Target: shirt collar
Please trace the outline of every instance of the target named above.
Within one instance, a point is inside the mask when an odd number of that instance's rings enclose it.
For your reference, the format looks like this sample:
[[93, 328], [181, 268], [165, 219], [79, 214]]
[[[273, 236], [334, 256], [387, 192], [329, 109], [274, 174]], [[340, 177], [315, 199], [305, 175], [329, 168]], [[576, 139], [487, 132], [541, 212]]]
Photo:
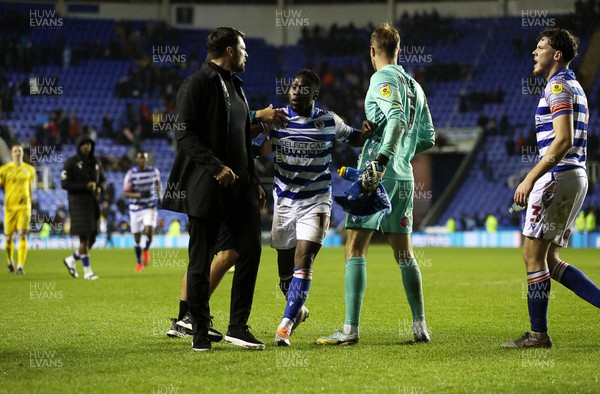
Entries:
[[[297, 113], [292, 109], [290, 105], [288, 105], [287, 108], [288, 112], [290, 115], [290, 117], [301, 117], [303, 116]], [[315, 107], [313, 107], [313, 109], [309, 118], [315, 118], [317, 112], [317, 108]]]
[[571, 69], [565, 68], [558, 71], [548, 78], [548, 80], [549, 80], [561, 74], [566, 74], [573, 75], [573, 71]]
[[220, 74], [223, 78], [228, 80], [232, 80], [235, 74], [231, 74], [231, 72], [225, 69], [211, 61], [208, 61], [208, 65], [214, 70]]

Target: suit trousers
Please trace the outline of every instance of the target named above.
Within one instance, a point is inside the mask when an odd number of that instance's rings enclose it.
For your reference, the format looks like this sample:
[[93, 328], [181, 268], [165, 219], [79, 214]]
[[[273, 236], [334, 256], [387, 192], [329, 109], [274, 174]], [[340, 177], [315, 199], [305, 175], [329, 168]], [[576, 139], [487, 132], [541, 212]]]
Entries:
[[231, 291], [230, 316], [229, 327], [233, 328], [246, 326], [250, 315], [261, 254], [261, 244], [260, 213], [258, 203], [258, 194], [256, 188], [252, 183], [249, 175], [243, 174], [233, 185], [222, 189], [221, 209], [214, 217], [206, 218], [196, 218], [189, 215], [189, 262], [187, 274], [187, 288], [189, 309], [192, 315], [194, 335], [207, 336], [210, 319], [209, 294], [210, 268], [215, 251], [217, 238], [221, 224], [225, 224], [233, 237], [235, 248], [239, 256], [236, 262]]

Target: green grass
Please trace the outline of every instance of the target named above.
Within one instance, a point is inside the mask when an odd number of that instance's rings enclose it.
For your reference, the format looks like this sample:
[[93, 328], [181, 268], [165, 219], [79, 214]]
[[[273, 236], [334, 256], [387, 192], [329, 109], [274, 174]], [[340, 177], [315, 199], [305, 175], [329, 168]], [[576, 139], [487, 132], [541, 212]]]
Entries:
[[[343, 249], [335, 248], [323, 249], [317, 260], [308, 306], [312, 314], [292, 338], [292, 347], [286, 350], [272, 346], [274, 331], [283, 313], [284, 301], [279, 292], [275, 254], [270, 248], [264, 248], [250, 324], [255, 335], [267, 344], [266, 351], [250, 351], [220, 343], [207, 353], [193, 353], [190, 339], [170, 339], [165, 336], [170, 317], [176, 316], [181, 279], [187, 254], [186, 250], [152, 251], [161, 254], [159, 265], [135, 275], [132, 250], [93, 250], [92, 265], [101, 279], [94, 282], [71, 279], [61, 262], [67, 251], [31, 251], [23, 278], [0, 273], [0, 392], [20, 393], [109, 392], [172, 393], [197, 392], [288, 392], [407, 393], [468, 392], [597, 392], [600, 385], [600, 312], [554, 281], [549, 314], [550, 329], [555, 345], [550, 351], [512, 351], [499, 348], [500, 343], [518, 336], [528, 329], [526, 301], [523, 294], [524, 272], [519, 250], [419, 248], [418, 252], [424, 280], [427, 319], [433, 340], [430, 344], [411, 344], [411, 321], [398, 267], [393, 262], [388, 247], [374, 245], [368, 255], [368, 282], [361, 323], [361, 343], [355, 347], [325, 347], [313, 344], [314, 339], [340, 328], [343, 322]], [[562, 256], [582, 269], [595, 283], [600, 283], [599, 250], [565, 250]], [[225, 331], [228, 319], [231, 276], [227, 276], [210, 301], [216, 328]]]

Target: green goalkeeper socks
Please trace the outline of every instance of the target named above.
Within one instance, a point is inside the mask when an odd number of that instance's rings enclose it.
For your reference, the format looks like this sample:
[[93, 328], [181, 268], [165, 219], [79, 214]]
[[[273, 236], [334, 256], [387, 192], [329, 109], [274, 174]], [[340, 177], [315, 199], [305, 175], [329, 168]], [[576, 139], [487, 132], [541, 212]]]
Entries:
[[415, 258], [401, 260], [399, 264], [402, 274], [402, 279], [407, 299], [411, 309], [413, 321], [425, 320], [424, 301], [422, 287], [421, 273]]
[[359, 324], [362, 302], [366, 287], [366, 258], [360, 257], [352, 257], [346, 261], [345, 286], [345, 303], [346, 307], [345, 324], [354, 326], [358, 326]]

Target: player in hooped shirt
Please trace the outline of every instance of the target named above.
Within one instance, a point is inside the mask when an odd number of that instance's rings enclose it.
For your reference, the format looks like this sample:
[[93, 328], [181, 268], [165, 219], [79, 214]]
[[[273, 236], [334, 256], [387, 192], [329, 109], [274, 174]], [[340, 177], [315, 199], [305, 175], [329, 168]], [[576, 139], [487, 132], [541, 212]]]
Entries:
[[[158, 169], [147, 165], [148, 159], [148, 152], [141, 151], [136, 154], [136, 161], [137, 167], [134, 167], [127, 172], [124, 179], [124, 196], [130, 199], [129, 209], [130, 215], [130, 223], [131, 231], [134, 235], [136, 260], [136, 272], [141, 272], [149, 262], [149, 249], [152, 241], [154, 230], [157, 224], [158, 206], [158, 201], [161, 194], [161, 186], [160, 173]], [[140, 245], [142, 232], [146, 235], [146, 240], [143, 251]]]
[[319, 92], [320, 79], [312, 70], [303, 69], [295, 77], [289, 90], [289, 106], [283, 109], [288, 119], [287, 127], [280, 129], [271, 129], [270, 134], [275, 161], [274, 198], [275, 202], [271, 240], [271, 246], [278, 250], [278, 261], [281, 291], [286, 295], [287, 302], [282, 320], [276, 331], [275, 344], [279, 346], [290, 346], [289, 338], [295, 327], [308, 316], [308, 311], [304, 305], [311, 283], [313, 262], [322, 245], [329, 226], [332, 203], [331, 178], [329, 167], [331, 163], [334, 140], [350, 143], [355, 146], [362, 146], [366, 138], [372, 131], [372, 123], [363, 120], [362, 130], [358, 130], [346, 125], [335, 113], [313, 107]]
[[543, 76], [548, 82], [537, 109], [535, 119], [540, 160], [516, 189], [513, 201], [518, 205], [528, 207], [523, 232], [524, 237], [523, 256], [527, 270], [528, 302], [531, 330], [518, 339], [501, 345], [507, 348], [550, 348], [552, 344], [547, 325], [547, 312], [550, 293], [550, 278], [556, 280], [596, 307], [600, 307], [600, 289], [579, 270], [563, 261], [559, 255], [560, 249], [566, 246], [576, 217], [583, 203], [588, 187], [588, 180], [585, 166], [589, 113], [586, 96], [569, 65], [577, 54], [579, 40], [565, 29], [551, 28], [542, 32], [538, 38], [537, 46], [533, 53], [535, 63], [533, 72], [535, 76]]

